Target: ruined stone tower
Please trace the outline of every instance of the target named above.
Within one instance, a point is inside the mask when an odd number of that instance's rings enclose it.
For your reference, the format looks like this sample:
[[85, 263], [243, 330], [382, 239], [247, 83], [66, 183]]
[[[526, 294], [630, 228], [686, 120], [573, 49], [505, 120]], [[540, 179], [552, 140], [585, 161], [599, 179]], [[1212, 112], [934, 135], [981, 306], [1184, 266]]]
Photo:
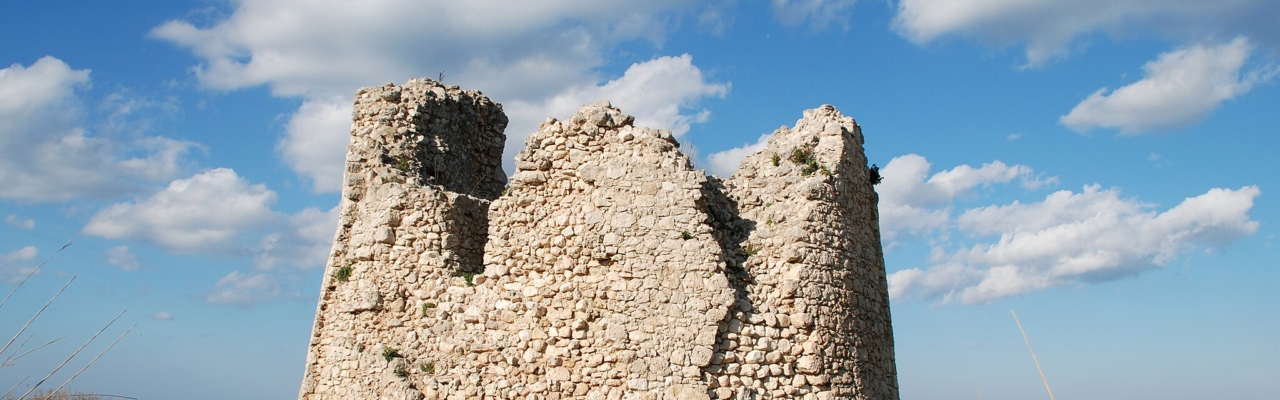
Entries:
[[807, 111], [794, 127], [775, 130], [766, 149], [745, 158], [735, 176], [722, 180], [695, 170], [669, 132], [632, 126], [633, 118], [604, 102], [584, 107], [566, 121], [550, 119], [528, 138], [508, 187], [500, 165], [506, 120], [500, 106], [478, 93], [422, 79], [364, 89], [357, 93], [339, 225], [322, 288], [299, 399], [833, 399], [898, 399], [890, 315], [874, 193], [857, 124], [828, 105]]

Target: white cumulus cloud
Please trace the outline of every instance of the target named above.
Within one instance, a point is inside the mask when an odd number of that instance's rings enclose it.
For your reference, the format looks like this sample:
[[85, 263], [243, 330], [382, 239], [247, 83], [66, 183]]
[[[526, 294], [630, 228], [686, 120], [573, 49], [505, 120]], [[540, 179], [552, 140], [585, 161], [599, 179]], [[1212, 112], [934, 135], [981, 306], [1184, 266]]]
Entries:
[[[95, 214], [83, 229], [84, 233], [111, 239], [145, 241], [170, 252], [207, 254], [252, 258], [258, 270], [273, 270], [282, 265], [292, 266], [304, 269], [324, 266], [338, 221], [338, 206], [323, 212], [316, 208], [306, 208], [294, 214], [283, 213], [272, 208], [277, 198], [276, 193], [263, 185], [250, 183], [230, 169], [221, 168], [207, 171], [185, 179], [175, 180], [166, 188], [150, 196], [110, 206]], [[107, 250], [107, 263], [129, 271], [139, 267], [136, 257], [127, 246], [118, 246]]]
[[307, 100], [290, 119], [286, 127], [285, 135], [278, 144], [278, 149], [289, 166], [299, 174], [309, 179], [315, 192], [340, 192], [344, 170], [346, 150], [350, 140], [350, 131], [353, 106], [350, 98], [337, 96], [325, 99]]
[[1161, 54], [1157, 60], [1149, 62], [1143, 67], [1145, 74], [1143, 79], [1107, 93], [1107, 88], [1099, 89], [1079, 104], [1068, 114], [1061, 117], [1060, 122], [1078, 131], [1087, 131], [1093, 128], [1119, 128], [1123, 134], [1135, 134], [1151, 130], [1186, 126], [1204, 119], [1223, 102], [1247, 93], [1255, 84], [1269, 80], [1276, 70], [1260, 69], [1242, 75], [1241, 70], [1254, 48], [1245, 38], [1237, 38], [1231, 42], [1219, 45], [1196, 45]]
[[193, 69], [201, 83], [213, 88], [230, 89], [266, 84], [278, 95], [347, 96], [359, 87], [445, 72], [447, 80], [502, 93], [503, 97], [534, 98], [580, 81], [584, 73], [601, 62], [601, 52], [612, 43], [633, 39], [661, 41], [671, 15], [695, 11], [696, 2], [681, 0], [609, 3], [587, 0], [557, 0], [534, 2], [380, 0], [367, 2], [290, 0], [265, 0], [235, 3], [228, 17], [207, 27], [180, 20], [169, 21], [153, 29], [151, 35], [186, 48], [205, 61]]
[[261, 227], [278, 220], [278, 216], [270, 207], [276, 200], [276, 194], [261, 184], [250, 184], [230, 169], [220, 168], [207, 171], [186, 179], [175, 180], [165, 189], [144, 199], [112, 205], [94, 215], [83, 230], [84, 233], [111, 239], [138, 239], [147, 241], [170, 251], [183, 252], [216, 253], [234, 248], [233, 240], [241, 231]]
[[[278, 278], [295, 276], [301, 270], [322, 267], [326, 262], [338, 221], [339, 206], [325, 211], [310, 207], [291, 214], [272, 209], [278, 195], [263, 185], [250, 183], [231, 169], [220, 168], [206, 171], [189, 178], [175, 180], [166, 188], [148, 196], [110, 206], [99, 211], [83, 228], [84, 233], [109, 239], [142, 241], [173, 253], [195, 253], [253, 260], [253, 272], [235, 271], [221, 278], [205, 297], [208, 303], [245, 306], [277, 298], [283, 290]], [[122, 245], [106, 250], [106, 263], [130, 272], [141, 267], [137, 257], [128, 246]], [[17, 273], [5, 270], [1, 278]]]
[[[638, 125], [669, 129], [678, 137], [687, 132], [693, 124], [707, 121], [711, 111], [696, 106], [702, 99], [724, 97], [730, 89], [730, 84], [709, 82], [700, 69], [692, 63], [692, 57], [687, 55], [660, 57], [631, 65], [622, 76], [599, 85], [587, 84], [572, 86], [553, 96], [535, 102], [513, 101], [503, 105], [510, 121], [506, 133], [505, 159], [512, 159], [515, 153], [524, 147], [524, 140], [548, 116], [567, 118], [583, 105], [610, 99], [613, 105], [634, 116]], [[278, 147], [286, 162], [297, 172], [310, 180], [317, 192], [339, 192], [350, 135], [352, 104], [348, 97], [334, 96], [329, 98], [307, 100], [291, 118]]]
[[507, 131], [508, 140], [506, 152], [508, 160], [524, 146], [524, 138], [537, 129], [538, 124], [548, 116], [567, 118], [583, 105], [606, 99], [624, 112], [636, 117], [635, 125], [670, 129], [674, 135], [681, 136], [689, 130], [692, 124], [707, 121], [711, 111], [695, 107], [700, 100], [711, 97], [724, 97], [730, 89], [730, 84], [709, 82], [699, 68], [693, 64], [691, 55], [659, 57], [645, 62], [632, 64], [621, 77], [599, 85], [591, 84], [571, 87], [541, 102], [514, 102], [503, 105], [511, 121]]
[[83, 105], [76, 91], [89, 85], [89, 70], [74, 70], [60, 59], [46, 56], [27, 66], [16, 64], [0, 70], [0, 198], [30, 201], [66, 201], [78, 198], [106, 198], [136, 192], [148, 183], [171, 179], [182, 171], [186, 155], [196, 144], [167, 138], [142, 136], [131, 139], [92, 136], [82, 127]]
[[945, 226], [951, 221], [951, 202], [976, 188], [999, 184], [1006, 184], [1018, 179], [1024, 188], [1034, 190], [1057, 181], [1055, 177], [1044, 178], [1037, 176], [1032, 168], [1022, 165], [1010, 166], [998, 160], [984, 164], [979, 168], [963, 165], [929, 175], [931, 165], [924, 156], [909, 154], [893, 158], [880, 172], [883, 182], [875, 187], [880, 196], [879, 212], [881, 232], [885, 242], [891, 245], [899, 238], [905, 235], [929, 233]]
[[975, 304], [1061, 286], [1109, 281], [1163, 267], [1196, 248], [1220, 248], [1255, 232], [1260, 224], [1247, 216], [1260, 192], [1256, 185], [1236, 189], [1213, 189], [1201, 195], [1187, 199], [1169, 210], [1157, 213], [1152, 205], [1121, 197], [1117, 189], [1102, 190], [1095, 185], [1085, 187], [1082, 192], [1060, 191], [1049, 195], [1041, 202], [1026, 204], [1017, 202], [1007, 205], [970, 209], [957, 219], [958, 230], [982, 237], [999, 236], [996, 240], [953, 251], [935, 249], [931, 267], [902, 270], [889, 275], [890, 295], [895, 298], [941, 299], [943, 303], [957, 302]]
[[747, 156], [762, 150], [767, 146], [771, 134], [765, 134], [760, 136], [755, 143], [747, 144], [743, 146], [722, 151], [710, 154], [707, 157], [708, 171], [717, 176], [724, 177], [728, 177], [734, 174], [738, 169], [742, 160]]
[[926, 43], [951, 34], [997, 45], [1025, 45], [1028, 66], [1041, 65], [1052, 59], [1067, 56], [1072, 43], [1078, 37], [1099, 32], [1118, 35], [1128, 35], [1134, 32], [1148, 33], [1195, 42], [1214, 37], [1248, 36], [1265, 42], [1267, 46], [1280, 50], [1280, 25], [1274, 23], [1280, 18], [1280, 3], [1270, 0], [1229, 0], [1213, 1], [1191, 0], [899, 0], [894, 23], [900, 34], [917, 43]]
[[[509, 117], [507, 160], [547, 115], [567, 115], [579, 106], [606, 97], [647, 123], [684, 132], [689, 124], [704, 120], [708, 114], [692, 105], [700, 97], [722, 96], [727, 87], [702, 81], [701, 72], [684, 57], [662, 57], [632, 66], [625, 77], [598, 87], [603, 77], [598, 70], [614, 47], [623, 42], [638, 40], [661, 44], [667, 30], [684, 15], [719, 12], [725, 5], [682, 0], [611, 3], [583, 0], [528, 2], [382, 0], [356, 3], [344, 1], [264, 0], [232, 3], [227, 17], [204, 27], [185, 20], [171, 20], [151, 30], [151, 36], [188, 49], [203, 61], [192, 68], [200, 84], [223, 91], [267, 84], [276, 96], [299, 96], [305, 100], [288, 124], [278, 148], [286, 164], [321, 192], [337, 192], [350, 118], [351, 96], [357, 88], [443, 73], [445, 83], [480, 89], [507, 107]], [[559, 111], [561, 104], [570, 104], [570, 111]]]

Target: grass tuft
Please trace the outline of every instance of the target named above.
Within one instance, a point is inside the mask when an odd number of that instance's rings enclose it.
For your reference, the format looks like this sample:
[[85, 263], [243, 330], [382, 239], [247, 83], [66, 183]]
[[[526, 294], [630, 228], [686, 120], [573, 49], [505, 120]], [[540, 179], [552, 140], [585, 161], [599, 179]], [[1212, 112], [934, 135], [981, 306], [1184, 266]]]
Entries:
[[386, 361], [390, 361], [395, 358], [402, 358], [403, 356], [399, 353], [397, 349], [389, 347], [385, 347], [382, 352], [382, 356]]
[[462, 277], [465, 281], [466, 285], [469, 287], [474, 286], [474, 282], [473, 280], [475, 276], [479, 274], [478, 272], [466, 271], [457, 271], [453, 273], [453, 277]]
[[411, 169], [411, 165], [408, 157], [398, 157], [395, 159], [395, 163], [394, 167], [398, 170], [402, 172], [407, 172]]
[[353, 269], [350, 265], [344, 265], [335, 272], [334, 276], [338, 281], [343, 282], [347, 282], [352, 275]]
[[[104, 400], [104, 395], [77, 392], [57, 391], [50, 389], [40, 389], [28, 395], [23, 399], [30, 400]], [[0, 399], [1, 400], [18, 400], [18, 397], [8, 395]], [[115, 399], [118, 396], [110, 396]], [[119, 397], [122, 398], [129, 398], [127, 397]]]
[[810, 149], [806, 148], [798, 148], [794, 149], [788, 160], [796, 164], [801, 166], [801, 175], [806, 176], [812, 175], [815, 172], [822, 170], [825, 175], [830, 175], [830, 171], [824, 166], [820, 165], [816, 158]]

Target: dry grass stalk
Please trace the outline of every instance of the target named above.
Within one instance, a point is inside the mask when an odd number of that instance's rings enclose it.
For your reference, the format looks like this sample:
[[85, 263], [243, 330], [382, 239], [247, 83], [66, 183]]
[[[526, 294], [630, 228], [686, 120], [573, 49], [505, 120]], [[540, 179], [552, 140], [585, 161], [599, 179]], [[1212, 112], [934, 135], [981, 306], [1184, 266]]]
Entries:
[[11, 291], [0, 303], [0, 307], [3, 307], [13, 295], [28, 279], [38, 271], [49, 261], [54, 257], [72, 244], [71, 240], [69, 238], [68, 242], [52, 254], [36, 267], [29, 272]]
[[28, 394], [32, 393], [34, 391], [48, 379], [56, 373], [80, 352], [91, 343], [104, 331], [108, 328], [126, 312], [123, 311], [114, 318], [87, 341], [47, 375], [21, 396], [18, 398], [22, 399], [26, 399]]
[[0, 354], [3, 354], [12, 344], [30, 325], [56, 298], [60, 296], [63, 291], [75, 280], [74, 276], [39, 310], [38, 310], [8, 342], [3, 348], [0, 348]]
[[1027, 345], [1040, 376], [1047, 390], [1051, 400], [1056, 400], [1056, 399], [1049, 385], [1041, 367], [1024, 330], [1017, 317], [1015, 312], [1011, 308], [1011, 312]]

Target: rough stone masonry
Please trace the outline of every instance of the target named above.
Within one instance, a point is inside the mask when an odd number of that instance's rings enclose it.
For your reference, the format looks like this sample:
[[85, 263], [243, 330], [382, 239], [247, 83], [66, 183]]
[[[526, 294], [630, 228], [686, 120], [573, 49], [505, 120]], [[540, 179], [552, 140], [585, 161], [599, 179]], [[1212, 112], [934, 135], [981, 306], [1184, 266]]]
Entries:
[[584, 107], [568, 120], [549, 119], [527, 139], [508, 185], [500, 164], [507, 121], [501, 106], [478, 93], [420, 78], [404, 84], [365, 88], [356, 93], [339, 226], [324, 278], [299, 399], [341, 399], [899, 399], [886, 280], [878, 227], [877, 203], [858, 125], [829, 105], [806, 111], [794, 127], [775, 130], [765, 149], [744, 159], [736, 175], [723, 180], [694, 169], [669, 131], [633, 126], [634, 118], [603, 102]]

